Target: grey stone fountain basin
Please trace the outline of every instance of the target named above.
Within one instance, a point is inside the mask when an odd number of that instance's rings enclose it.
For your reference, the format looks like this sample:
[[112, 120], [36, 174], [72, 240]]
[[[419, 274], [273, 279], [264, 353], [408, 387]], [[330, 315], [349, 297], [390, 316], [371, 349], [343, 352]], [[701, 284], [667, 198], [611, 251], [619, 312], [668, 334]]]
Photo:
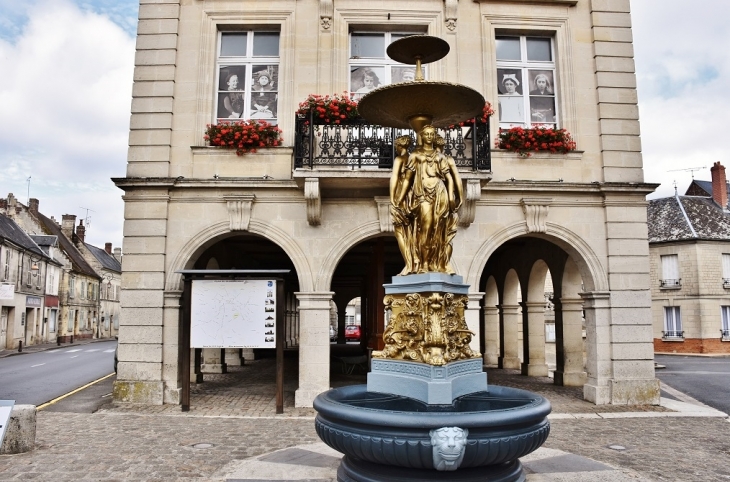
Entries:
[[[356, 477], [340, 474], [339, 480], [380, 480], [386, 475], [389, 480], [415, 480], [414, 475], [430, 480], [522, 480], [523, 476], [519, 458], [537, 449], [548, 438], [550, 427], [547, 417], [551, 410], [550, 403], [541, 396], [524, 390], [490, 385], [488, 391], [477, 392], [457, 398], [451, 405], [430, 405], [410, 398], [367, 391], [366, 385], [357, 385], [329, 390], [321, 394], [313, 402], [318, 413], [315, 424], [319, 437], [332, 448], [345, 454], [340, 471], [354, 470]], [[456, 427], [469, 430], [463, 459], [455, 472], [440, 472], [435, 470], [430, 431], [444, 427]], [[491, 477], [486, 479], [484, 469], [492, 467]], [[375, 473], [370, 479], [368, 472]]]

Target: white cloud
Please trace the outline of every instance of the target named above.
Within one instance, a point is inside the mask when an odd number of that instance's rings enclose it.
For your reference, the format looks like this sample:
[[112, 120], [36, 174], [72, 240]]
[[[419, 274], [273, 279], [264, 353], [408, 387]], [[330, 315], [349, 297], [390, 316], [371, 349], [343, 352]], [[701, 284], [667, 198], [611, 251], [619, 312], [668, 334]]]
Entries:
[[692, 177], [692, 172], [676, 170], [706, 166], [706, 169], [694, 173], [696, 178], [709, 179], [709, 169], [714, 162], [720, 161], [729, 167], [727, 149], [723, 144], [724, 137], [719, 129], [730, 111], [730, 59], [730, 32], [726, 27], [726, 20], [730, 15], [730, 3], [725, 0], [696, 0], [689, 9], [685, 1], [671, 0], [654, 1], [636, 0], [631, 3], [641, 122], [642, 142], [646, 181], [663, 184], [652, 197], [661, 197], [674, 194], [673, 182], [677, 182], [679, 193], [683, 194]]
[[0, 129], [0, 197], [12, 191], [23, 203], [27, 199], [27, 178], [31, 175], [30, 196], [39, 198], [42, 213], [59, 219], [62, 214], [85, 215], [80, 206], [93, 209], [91, 227], [87, 232], [88, 241], [101, 246], [108, 240], [120, 246], [123, 215], [122, 192], [111, 183], [110, 177], [124, 175], [125, 169], [134, 55], [134, 39], [106, 16], [83, 10], [66, 0], [40, 1], [29, 6], [27, 22], [18, 36], [11, 41], [0, 40]]

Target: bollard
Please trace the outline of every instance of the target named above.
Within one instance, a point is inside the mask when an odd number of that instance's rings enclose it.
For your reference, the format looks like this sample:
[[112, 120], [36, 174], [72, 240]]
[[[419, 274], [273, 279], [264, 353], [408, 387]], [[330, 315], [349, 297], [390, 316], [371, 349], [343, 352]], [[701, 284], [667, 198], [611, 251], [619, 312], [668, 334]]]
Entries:
[[22, 340], [19, 340], [18, 349], [19, 354], [21, 351], [22, 353], [22, 344], [23, 344]]
[[74, 336], [72, 335], [71, 334], [70, 340], [70, 344], [73, 344], [74, 340]]
[[57, 346], [61, 346], [61, 341], [60, 337], [57, 337]]

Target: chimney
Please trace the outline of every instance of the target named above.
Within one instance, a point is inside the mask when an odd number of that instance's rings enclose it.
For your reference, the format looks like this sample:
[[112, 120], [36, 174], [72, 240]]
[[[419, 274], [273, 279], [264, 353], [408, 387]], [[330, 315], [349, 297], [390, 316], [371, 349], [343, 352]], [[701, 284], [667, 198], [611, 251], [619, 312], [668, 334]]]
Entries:
[[39, 206], [39, 200], [35, 198], [30, 198], [29, 201], [29, 210], [32, 215], [36, 215], [38, 214]]
[[85, 242], [85, 228], [83, 224], [83, 220], [79, 220], [79, 224], [77, 228], [76, 229], [76, 234], [78, 239], [83, 243]]
[[61, 231], [68, 239], [72, 239], [73, 234], [75, 225], [76, 215], [62, 214], [62, 220]]
[[711, 168], [712, 186], [712, 197], [715, 202], [720, 205], [723, 209], [727, 209], [728, 205], [727, 183], [726, 179], [725, 168], [720, 162], [715, 162]]
[[121, 263], [122, 254], [121, 252], [121, 248], [119, 247], [113, 249], [114, 256], [117, 260], [117, 261]]
[[111, 255], [112, 253], [112, 244], [111, 242], [107, 242], [106, 244], [105, 242], [105, 250], [107, 254]]

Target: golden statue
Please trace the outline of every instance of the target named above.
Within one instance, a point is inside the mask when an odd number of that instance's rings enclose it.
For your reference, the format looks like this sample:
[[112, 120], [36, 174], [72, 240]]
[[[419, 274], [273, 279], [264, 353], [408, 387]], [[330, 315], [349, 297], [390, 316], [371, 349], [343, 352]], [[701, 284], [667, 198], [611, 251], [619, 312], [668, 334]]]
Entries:
[[432, 125], [426, 125], [419, 132], [420, 144], [411, 154], [407, 155], [410, 139], [407, 135], [395, 139], [396, 156], [390, 183], [391, 210], [396, 238], [406, 266], [400, 275], [434, 272], [455, 274], [450, 264], [452, 249], [451, 241], [456, 233], [458, 218], [457, 212], [463, 201], [463, 187], [453, 158], [443, 154], [444, 140]]

